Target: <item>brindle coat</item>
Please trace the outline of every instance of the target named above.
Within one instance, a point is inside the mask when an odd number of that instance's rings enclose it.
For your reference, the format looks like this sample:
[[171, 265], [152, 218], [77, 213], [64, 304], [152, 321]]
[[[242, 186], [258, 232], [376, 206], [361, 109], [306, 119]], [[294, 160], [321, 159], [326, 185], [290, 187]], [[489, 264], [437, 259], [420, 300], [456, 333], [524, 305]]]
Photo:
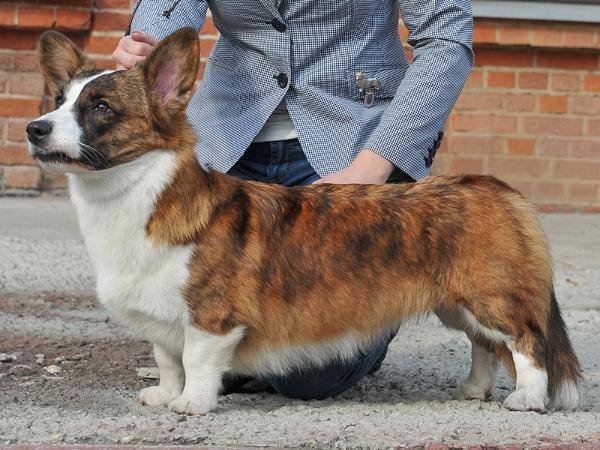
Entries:
[[[158, 148], [177, 153], [178, 165], [170, 185], [160, 194], [146, 232], [157, 245], [193, 245], [189, 279], [183, 291], [194, 325], [215, 335], [225, 335], [238, 326], [246, 327], [245, 335], [235, 353], [242, 361], [261, 351], [277, 351], [284, 348], [330, 342], [350, 332], [366, 343], [408, 318], [436, 312], [443, 318], [462, 307], [473, 315], [480, 326], [509, 337], [515, 350], [532, 360], [535, 366], [548, 371], [550, 398], [564, 382], [580, 383], [581, 371], [570, 344], [553, 291], [553, 275], [547, 242], [532, 206], [517, 191], [491, 176], [429, 177], [414, 184], [388, 185], [319, 185], [291, 188], [239, 180], [198, 166], [193, 149], [195, 137], [183, 110], [190, 98], [197, 70], [198, 46], [194, 32], [181, 31], [166, 40], [144, 65], [99, 79], [83, 90], [77, 103], [82, 107], [98, 95], [108, 97], [116, 112], [101, 122], [83, 119], [86, 143], [102, 152], [90, 162], [91, 169], [102, 169], [135, 159], [144, 153]], [[501, 356], [513, 374], [515, 368], [507, 344], [477, 333], [464, 322], [447, 323], [466, 330], [480, 345]], [[67, 57], [64, 74], [45, 73], [52, 93], [60, 93], [61, 83], [88, 70], [82, 58]], [[177, 69], [177, 93], [163, 92], [160, 67], [167, 61], [174, 64], [190, 61]], [[57, 34], [48, 34], [42, 43], [42, 67], [53, 67], [50, 60], [60, 56]]]

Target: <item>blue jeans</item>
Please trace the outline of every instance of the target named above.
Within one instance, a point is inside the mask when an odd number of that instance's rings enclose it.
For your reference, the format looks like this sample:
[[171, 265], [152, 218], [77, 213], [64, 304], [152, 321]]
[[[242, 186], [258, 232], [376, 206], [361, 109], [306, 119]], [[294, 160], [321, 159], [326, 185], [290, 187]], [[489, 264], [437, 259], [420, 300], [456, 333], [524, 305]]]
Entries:
[[[380, 358], [384, 356], [391, 338], [386, 336], [368, 351], [364, 351], [351, 360], [333, 362], [325, 366], [294, 371], [284, 376], [268, 375], [264, 377], [280, 395], [292, 398], [307, 399], [322, 399], [340, 394], [358, 383], [371, 369]], [[258, 143], [251, 144], [243, 156], [227, 173], [240, 178], [270, 183], [278, 183], [286, 186], [309, 185], [320, 178], [308, 162], [297, 139], [292, 140]]]

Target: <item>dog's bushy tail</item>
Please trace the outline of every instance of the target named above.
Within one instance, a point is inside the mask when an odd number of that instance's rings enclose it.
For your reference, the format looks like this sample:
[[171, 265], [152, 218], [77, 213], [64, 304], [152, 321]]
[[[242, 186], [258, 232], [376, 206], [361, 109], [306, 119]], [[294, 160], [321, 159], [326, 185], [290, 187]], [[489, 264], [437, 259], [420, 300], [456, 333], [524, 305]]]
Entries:
[[579, 404], [582, 394], [581, 386], [582, 378], [582, 371], [578, 360], [573, 350], [556, 298], [554, 290], [552, 290], [550, 301], [550, 313], [548, 317], [548, 334], [546, 352], [546, 369], [548, 373], [548, 392], [550, 400], [550, 407], [554, 409], [575, 409]]

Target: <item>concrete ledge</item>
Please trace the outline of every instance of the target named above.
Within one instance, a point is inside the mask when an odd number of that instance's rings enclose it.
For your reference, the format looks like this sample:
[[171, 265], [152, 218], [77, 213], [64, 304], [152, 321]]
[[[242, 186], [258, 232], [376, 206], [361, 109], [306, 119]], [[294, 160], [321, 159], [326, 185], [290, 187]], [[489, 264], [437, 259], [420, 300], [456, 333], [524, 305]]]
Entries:
[[472, 5], [473, 13], [474, 17], [500, 18], [503, 19], [521, 19], [555, 21], [562, 21], [596, 23], [600, 23], [600, 5], [588, 4], [524, 1], [482, 0], [473, 0]]

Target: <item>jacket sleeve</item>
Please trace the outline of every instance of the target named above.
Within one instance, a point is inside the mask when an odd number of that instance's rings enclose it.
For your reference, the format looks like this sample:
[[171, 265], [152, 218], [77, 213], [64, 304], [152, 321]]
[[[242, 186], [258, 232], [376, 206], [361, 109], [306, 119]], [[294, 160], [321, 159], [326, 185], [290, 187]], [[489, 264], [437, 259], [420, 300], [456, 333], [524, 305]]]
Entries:
[[398, 2], [404, 22], [409, 31], [408, 43], [414, 47], [413, 60], [389, 107], [364, 147], [379, 154], [416, 179], [428, 174], [440, 135], [450, 112], [460, 93], [473, 64], [472, 35], [473, 23], [470, 0], [403, 0]]
[[[143, 31], [155, 37], [160, 40], [177, 30], [185, 27], [189, 27], [199, 30], [203, 25], [205, 20], [208, 7], [206, 0], [180, 0], [177, 4], [176, 0], [140, 0], [135, 8], [133, 13], [130, 27], [130, 31]], [[169, 14], [168, 11], [175, 5], [174, 9]]]

